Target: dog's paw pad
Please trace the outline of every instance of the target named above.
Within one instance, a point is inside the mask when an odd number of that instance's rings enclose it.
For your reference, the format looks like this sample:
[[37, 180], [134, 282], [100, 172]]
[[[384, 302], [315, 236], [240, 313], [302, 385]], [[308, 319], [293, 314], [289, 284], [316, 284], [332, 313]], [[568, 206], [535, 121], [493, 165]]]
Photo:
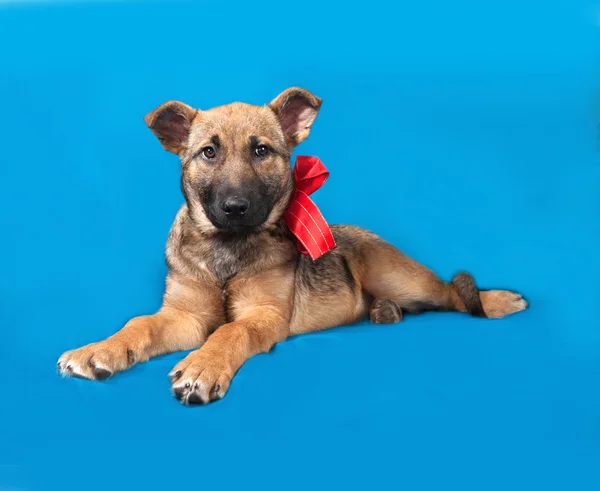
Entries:
[[94, 375], [97, 381], [98, 380], [104, 380], [112, 376], [112, 372], [108, 370], [101, 368], [98, 367], [94, 368]]
[[188, 404], [200, 405], [204, 404], [204, 402], [200, 396], [198, 392], [194, 391], [188, 396], [187, 401]]
[[88, 360], [88, 365], [91, 369], [95, 379], [98, 380], [104, 380], [112, 376], [112, 372], [105, 368], [96, 364], [93, 359]]

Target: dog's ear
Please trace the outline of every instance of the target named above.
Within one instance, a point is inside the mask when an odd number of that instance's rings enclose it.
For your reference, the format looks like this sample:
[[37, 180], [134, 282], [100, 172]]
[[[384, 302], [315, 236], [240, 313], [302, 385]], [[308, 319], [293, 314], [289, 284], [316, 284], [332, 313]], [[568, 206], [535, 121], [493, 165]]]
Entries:
[[165, 149], [170, 152], [180, 155], [185, 151], [187, 144], [192, 121], [197, 111], [185, 104], [177, 101], [168, 101], [161, 105], [156, 109], [145, 116], [144, 120], [148, 126], [158, 138]]
[[279, 95], [268, 105], [275, 113], [279, 120], [285, 136], [287, 144], [292, 147], [297, 145], [303, 141], [308, 137], [312, 125], [319, 111], [322, 101], [310, 92], [301, 88], [294, 87], [286, 90]]

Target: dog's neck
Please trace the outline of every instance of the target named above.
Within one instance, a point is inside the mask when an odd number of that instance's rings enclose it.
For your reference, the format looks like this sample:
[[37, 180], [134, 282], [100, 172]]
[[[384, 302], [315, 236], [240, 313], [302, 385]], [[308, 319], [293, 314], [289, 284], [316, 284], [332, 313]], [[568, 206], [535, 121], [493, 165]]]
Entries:
[[166, 249], [167, 263], [170, 270], [176, 273], [188, 274], [192, 273], [204, 279], [208, 276], [213, 278], [219, 285], [224, 285], [234, 277], [242, 275], [252, 275], [271, 269], [296, 258], [299, 253], [294, 242], [293, 237], [283, 222], [279, 221], [271, 226], [255, 232], [237, 233], [218, 231], [207, 233], [199, 230], [189, 215], [188, 208], [184, 205], [178, 214], [170, 233]]

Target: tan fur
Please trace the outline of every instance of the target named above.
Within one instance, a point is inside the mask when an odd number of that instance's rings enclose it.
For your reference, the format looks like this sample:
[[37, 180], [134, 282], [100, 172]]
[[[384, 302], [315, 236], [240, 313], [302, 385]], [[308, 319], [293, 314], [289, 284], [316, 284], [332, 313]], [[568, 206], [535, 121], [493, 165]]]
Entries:
[[[355, 322], [369, 316], [374, 323], [392, 323], [401, 321], [402, 311], [451, 310], [473, 313], [482, 308], [487, 317], [498, 318], [524, 309], [528, 306], [519, 294], [498, 290], [477, 292], [469, 275], [462, 275], [453, 283], [443, 283], [433, 272], [409, 258], [374, 234], [354, 226], [331, 226], [338, 247], [315, 262], [299, 253], [292, 237], [281, 219], [294, 189], [289, 160], [293, 147], [305, 139], [321, 105], [321, 100], [303, 89], [292, 88], [283, 93], [267, 106], [259, 107], [236, 103], [206, 111], [195, 110], [180, 102], [170, 101], [149, 114], [145, 120], [167, 150], [181, 156], [183, 190], [186, 200], [175, 218], [166, 247], [166, 257], [169, 268], [163, 305], [157, 314], [134, 318], [120, 331], [107, 339], [63, 354], [58, 363], [61, 374], [100, 380], [157, 355], [200, 347], [177, 364], [170, 374], [174, 394], [184, 403], [205, 403], [223, 397], [233, 377], [246, 360], [257, 353], [266, 352], [292, 334], [304, 333]], [[262, 221], [248, 233], [235, 234], [224, 232], [217, 218], [208, 215], [211, 192], [224, 183], [242, 191], [248, 183], [263, 183], [270, 191], [268, 199], [274, 198]], [[251, 151], [255, 144], [269, 145], [273, 152], [258, 161]], [[218, 157], [211, 161], [205, 160], [200, 152], [209, 145], [218, 147]]]

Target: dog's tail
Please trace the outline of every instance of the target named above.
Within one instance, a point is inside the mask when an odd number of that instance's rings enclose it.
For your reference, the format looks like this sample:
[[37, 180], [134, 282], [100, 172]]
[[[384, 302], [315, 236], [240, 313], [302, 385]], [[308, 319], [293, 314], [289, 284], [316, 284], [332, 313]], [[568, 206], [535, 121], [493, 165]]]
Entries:
[[478, 289], [472, 276], [464, 271], [455, 275], [452, 281], [452, 283], [456, 289], [459, 296], [465, 306], [467, 313], [476, 317], [487, 317], [482, 305]]

